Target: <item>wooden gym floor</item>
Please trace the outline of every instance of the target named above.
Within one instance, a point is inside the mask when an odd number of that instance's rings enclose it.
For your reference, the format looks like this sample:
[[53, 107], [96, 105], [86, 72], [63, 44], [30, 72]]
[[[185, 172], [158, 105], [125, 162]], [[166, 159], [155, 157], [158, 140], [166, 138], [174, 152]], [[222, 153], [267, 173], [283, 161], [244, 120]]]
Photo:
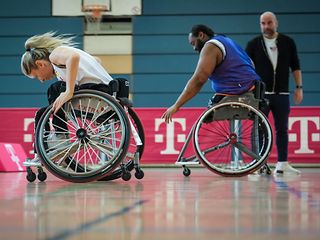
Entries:
[[252, 175], [239, 178], [228, 178], [219, 176], [203, 168], [193, 168], [190, 178], [183, 177], [181, 168], [144, 168], [145, 178], [139, 181], [133, 177], [129, 182], [125, 182], [120, 179], [112, 182], [95, 182], [80, 184], [65, 182], [49, 174], [47, 181], [43, 183], [36, 182], [28, 183], [25, 179], [25, 173], [0, 173], [0, 239], [20, 240], [35, 239], [113, 239], [117, 240], [126, 239], [147, 240], [186, 239], [243, 239], [247, 240], [256, 239], [287, 239], [294, 240], [320, 239], [320, 168], [301, 168], [302, 176], [280, 177]]

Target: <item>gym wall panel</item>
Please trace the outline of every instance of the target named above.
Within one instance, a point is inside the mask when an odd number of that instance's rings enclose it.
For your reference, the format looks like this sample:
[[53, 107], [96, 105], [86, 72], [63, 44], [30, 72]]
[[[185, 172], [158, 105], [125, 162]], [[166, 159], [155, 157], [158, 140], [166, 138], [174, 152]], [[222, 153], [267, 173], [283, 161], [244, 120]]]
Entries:
[[132, 56], [130, 55], [97, 55], [98, 59], [99, 57], [101, 61], [104, 68], [106, 69], [109, 74], [128, 74], [132, 73]]
[[[132, 100], [135, 107], [168, 107], [172, 105], [176, 100], [179, 96], [180, 92], [175, 94], [169, 93], [152, 93], [134, 94]], [[212, 93], [204, 93], [200, 92], [199, 94], [192, 99], [186, 104], [182, 107], [206, 107], [208, 103], [208, 100], [212, 97]]]
[[51, 16], [51, 0], [3, 0], [5, 1], [1, 1], [0, 16], [3, 17], [20, 17], [47, 16]]
[[[141, 93], [133, 95], [133, 102], [135, 107], [168, 107], [172, 105], [180, 95], [180, 92], [172, 93], [167, 92], [163, 93]], [[201, 92], [182, 107], [206, 107], [208, 103], [208, 100], [212, 97], [213, 93], [205, 91], [201, 91]], [[298, 106], [319, 106], [319, 92], [304, 92], [303, 98], [303, 102]], [[293, 93], [290, 97], [291, 106], [295, 106], [293, 99]]]
[[[0, 94], [15, 95], [28, 93], [29, 94], [42, 94], [46, 93], [48, 88], [53, 82], [57, 81], [57, 79], [53, 79], [42, 84], [39, 80], [35, 79], [29, 78], [23, 75], [0, 75], [0, 83], [4, 83], [6, 84], [2, 84], [0, 90]], [[130, 74], [111, 73], [112, 78], [125, 78], [129, 80], [130, 81], [130, 85], [132, 85], [132, 78]]]
[[14, 108], [18, 107], [25, 108], [34, 107], [38, 108], [43, 107], [48, 105], [46, 93], [46, 90], [44, 93], [40, 94], [32, 93], [18, 94], [0, 94], [0, 98], [1, 108], [7, 108], [11, 107]]
[[319, 61], [320, 57], [320, 53], [300, 53], [299, 55], [301, 67], [302, 70], [306, 72], [320, 72], [320, 63]]
[[42, 83], [38, 80], [36, 79], [29, 78], [21, 74], [22, 75], [0, 75], [0, 83], [4, 83], [0, 89], [0, 94], [9, 94], [16, 95], [28, 93], [31, 94], [41, 94], [46, 93], [49, 86], [54, 80], [44, 82], [46, 83]]
[[0, 39], [0, 46], [6, 46], [0, 48], [0, 56], [3, 55], [22, 55], [25, 51], [24, 45], [27, 38], [28, 37], [9, 37], [1, 36]]
[[[32, 94], [42, 94], [46, 93], [48, 88], [53, 82], [58, 81], [55, 78], [44, 83], [41, 83], [39, 80], [26, 77], [27, 76], [19, 75], [1, 75], [0, 78], [0, 83], [4, 83], [0, 89], [0, 95], [2, 94], [7, 95], [11, 95], [27, 94], [25, 93]], [[111, 73], [112, 78], [125, 78], [132, 82], [132, 78], [130, 74]]]
[[166, 73], [162, 74], [135, 74], [133, 78], [134, 93], [176, 93], [180, 91], [184, 88], [185, 84], [192, 74], [183, 73], [181, 74], [169, 74]]
[[320, 97], [319, 89], [318, 91], [312, 92], [308, 92], [304, 91], [303, 94], [303, 100], [301, 104], [299, 105], [295, 105], [294, 102], [293, 97], [293, 93], [291, 94], [290, 99], [291, 106], [320, 106], [319, 95]]
[[[143, 104], [143, 100], [142, 102], [143, 97], [154, 96], [153, 101], [158, 101], [159, 106], [165, 106], [162, 104], [167, 104], [171, 101], [175, 100], [179, 95], [188, 80], [192, 76], [191, 72], [190, 74], [135, 74], [133, 77], [134, 94], [135, 104]], [[320, 78], [320, 72], [316, 73], [309, 73], [303, 72], [302, 75], [303, 76], [304, 94], [303, 104], [306, 106], [316, 106], [318, 105], [317, 101], [319, 98], [320, 81], [316, 81]], [[199, 104], [203, 104], [205, 100], [205, 96], [209, 96], [207, 101], [212, 94], [212, 92], [209, 80], [201, 90], [200, 94], [204, 96], [200, 98]], [[289, 80], [291, 94], [295, 88], [295, 84], [293, 79], [291, 76], [290, 82]], [[160, 96], [168, 96], [172, 95], [171, 100], [164, 99]], [[191, 103], [192, 106], [197, 106], [195, 102]], [[153, 106], [156, 106], [156, 103], [152, 102]], [[148, 105], [151, 104], [148, 100]], [[293, 102], [291, 96], [291, 102]], [[197, 101], [197, 98], [194, 100]]]
[[[259, 24], [259, 15], [201, 15], [179, 16], [145, 16], [135, 17], [133, 23], [134, 35], [149, 34], [163, 35], [172, 34], [188, 34], [192, 26], [199, 23], [205, 24], [211, 26], [216, 33], [229, 34], [245, 34], [256, 33], [260, 31]], [[293, 14], [289, 15], [281, 14], [277, 15], [280, 23], [280, 29], [285, 29], [285, 32], [290, 33], [319, 33], [319, 27], [315, 24], [309, 24], [318, 22], [320, 17], [320, 13], [318, 14]]]
[[[286, 32], [284, 28], [283, 27], [279, 29], [279, 33], [280, 32], [287, 35], [293, 39], [295, 41], [298, 51], [299, 54], [304, 53], [319, 53], [320, 51], [320, 43], [319, 45], [320, 37], [320, 31], [319, 29], [319, 33], [292, 33]], [[255, 34], [228, 34], [227, 36], [235, 40], [241, 47], [245, 48], [248, 42], [248, 41], [257, 36], [260, 35], [260, 31]]]
[[132, 81], [133, 83], [132, 76], [131, 74], [112, 74], [110, 75], [114, 78], [124, 78], [128, 80], [129, 80], [130, 87], [132, 87]]
[[[134, 55], [134, 69], [135, 73], [190, 73], [194, 71], [198, 60], [198, 54], [174, 54], [176, 55], [164, 54], [159, 55], [153, 54], [155, 55]], [[299, 56], [304, 71], [309, 72], [315, 72], [320, 71], [320, 67], [318, 59], [320, 59], [320, 53], [300, 53]]]
[[[319, 45], [320, 39], [320, 28], [318, 33], [308, 33], [292, 34], [288, 33], [289, 36], [294, 39], [295, 42], [298, 49], [298, 52], [309, 53], [319, 53], [320, 51], [320, 43]], [[319, 15], [319, 19], [320, 21], [320, 17]], [[279, 32], [281, 30], [280, 28]]]
[[133, 54], [167, 54], [186, 53], [190, 54], [193, 50], [191, 45], [188, 42], [188, 34], [182, 34], [180, 35], [135, 35], [133, 39]]
[[77, 35], [83, 35], [83, 18], [79, 17], [68, 18], [66, 17], [58, 17], [54, 18], [48, 17], [49, 18], [43, 17], [32, 17], [30, 18], [0, 18], [0, 37], [23, 36], [30, 36], [50, 31], [55, 31], [58, 33]]
[[130, 35], [100, 35], [95, 36], [87, 35], [85, 36], [84, 37], [84, 50], [91, 54], [97, 55], [110, 54], [122, 54], [126, 55], [132, 53], [132, 36]]
[[[25, 50], [24, 46], [25, 42], [29, 36], [14, 36], [10, 37], [2, 36], [0, 38], [0, 46], [6, 46], [1, 48], [0, 49], [0, 55], [5, 55], [9, 56], [9, 55], [13, 56], [17, 55], [21, 56], [25, 51]], [[82, 47], [82, 35], [81, 37], [78, 35], [72, 35], [78, 37], [75, 37], [74, 41], [78, 43], [80, 48]], [[69, 30], [66, 31], [70, 32]]]
[[20, 65], [21, 57], [19, 56], [0, 56], [0, 60], [1, 66], [0, 71], [0, 75], [6, 75], [17, 74], [21, 74], [21, 70]]
[[[313, 93], [319, 92], [319, 91], [320, 87], [320, 71], [316, 72], [307, 72], [302, 69], [302, 73], [303, 85], [304, 93], [308, 92]], [[295, 87], [295, 83], [291, 74], [289, 82], [290, 90], [293, 91], [294, 91]], [[318, 98], [320, 97], [320, 93], [319, 93], [319, 97]]]
[[[133, 54], [169, 54], [184, 53], [189, 54], [193, 52], [193, 48], [188, 41], [188, 34], [174, 35], [140, 35], [134, 36], [133, 41]], [[282, 32], [282, 33], [286, 34], [295, 40], [299, 53], [311, 53], [320, 52], [320, 46], [319, 42], [320, 38], [320, 33], [310, 34], [293, 34]], [[261, 33], [257, 32], [256, 34], [228, 34], [227, 36], [231, 38], [237, 42], [241, 46], [245, 48], [249, 40], [259, 35]]]
[[[184, 88], [185, 84], [190, 78], [192, 75], [192, 73], [186, 74], [188, 73], [176, 74], [169, 74], [163, 73], [165, 74], [135, 74], [133, 78], [134, 90], [135, 93], [160, 92], [169, 92], [174, 93], [179, 92]], [[310, 73], [302, 71], [302, 75], [304, 84], [304, 91], [309, 92], [313, 92], [317, 91], [320, 87], [320, 81], [317, 80], [320, 79], [320, 72]], [[292, 74], [289, 81], [290, 89], [292, 92], [295, 88], [295, 83], [293, 79]], [[202, 89], [202, 91], [207, 92], [212, 92], [210, 84], [206, 84]]]
[[233, 0], [223, 1], [201, 0], [197, 1], [175, 0], [145, 0], [143, 6], [143, 15], [177, 15], [182, 14], [186, 15], [203, 14], [240, 14], [261, 12], [268, 11], [292, 13], [298, 12], [315, 12], [320, 10], [320, 6], [319, 1], [315, 0], [309, 0], [302, 2], [299, 0], [290, 0], [290, 2], [284, 1], [267, 1], [245, 0]]
[[171, 55], [167, 54], [159, 55], [153, 54], [155, 55], [134, 55], [134, 60], [133, 64], [134, 68], [134, 74], [141, 73], [190, 73], [194, 71], [198, 59], [198, 55], [194, 54], [181, 54]]

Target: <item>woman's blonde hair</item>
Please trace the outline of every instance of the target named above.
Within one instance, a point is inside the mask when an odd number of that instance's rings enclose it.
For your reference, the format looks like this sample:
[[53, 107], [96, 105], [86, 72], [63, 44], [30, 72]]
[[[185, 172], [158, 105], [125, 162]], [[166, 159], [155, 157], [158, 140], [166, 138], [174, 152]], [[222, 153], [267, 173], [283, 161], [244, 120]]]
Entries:
[[67, 46], [76, 46], [77, 44], [73, 41], [74, 37], [68, 37], [65, 35], [56, 35], [56, 32], [48, 32], [41, 35], [36, 35], [31, 37], [25, 42], [25, 46], [26, 52], [22, 55], [21, 62], [21, 69], [24, 75], [29, 76], [32, 70], [37, 68], [35, 61], [44, 59], [49, 61], [49, 56], [54, 49], [62, 45]]

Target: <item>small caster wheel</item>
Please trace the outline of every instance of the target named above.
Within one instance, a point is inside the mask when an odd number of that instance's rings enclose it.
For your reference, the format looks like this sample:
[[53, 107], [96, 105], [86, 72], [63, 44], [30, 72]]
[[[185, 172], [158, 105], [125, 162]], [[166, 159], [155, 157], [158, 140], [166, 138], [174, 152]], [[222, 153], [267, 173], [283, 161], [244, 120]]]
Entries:
[[267, 175], [271, 175], [272, 173], [271, 169], [267, 169], [266, 171]]
[[183, 175], [187, 177], [191, 174], [191, 170], [189, 168], [185, 167], [184, 166]]
[[136, 169], [135, 176], [137, 179], [142, 179], [144, 177], [144, 173], [141, 169], [137, 168], [139, 169]]
[[125, 171], [124, 173], [123, 171], [122, 178], [124, 181], [129, 181], [131, 178], [131, 173], [127, 171]]
[[260, 168], [258, 172], [260, 175], [264, 174], [264, 169], [262, 168], [264, 167]]
[[39, 170], [38, 176], [37, 176], [39, 181], [43, 182], [44, 181], [47, 179], [47, 175], [46, 172], [42, 171], [44, 170]]
[[27, 174], [26, 179], [30, 182], [34, 182], [36, 178], [36, 174], [34, 173], [30, 167], [27, 167]]

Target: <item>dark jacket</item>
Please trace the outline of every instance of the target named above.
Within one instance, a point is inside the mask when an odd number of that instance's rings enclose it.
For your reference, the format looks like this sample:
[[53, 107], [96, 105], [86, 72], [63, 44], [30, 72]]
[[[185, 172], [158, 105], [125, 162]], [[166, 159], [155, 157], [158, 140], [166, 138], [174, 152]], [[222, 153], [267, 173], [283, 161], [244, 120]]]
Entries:
[[289, 68], [291, 71], [300, 70], [300, 65], [294, 40], [287, 36], [279, 33], [278, 37], [276, 42], [278, 50], [278, 57], [276, 70], [274, 73], [273, 67], [268, 54], [262, 35], [255, 38], [248, 42], [246, 49], [246, 51], [254, 63], [255, 65], [256, 71], [258, 74], [266, 84], [266, 92], [289, 92]]

